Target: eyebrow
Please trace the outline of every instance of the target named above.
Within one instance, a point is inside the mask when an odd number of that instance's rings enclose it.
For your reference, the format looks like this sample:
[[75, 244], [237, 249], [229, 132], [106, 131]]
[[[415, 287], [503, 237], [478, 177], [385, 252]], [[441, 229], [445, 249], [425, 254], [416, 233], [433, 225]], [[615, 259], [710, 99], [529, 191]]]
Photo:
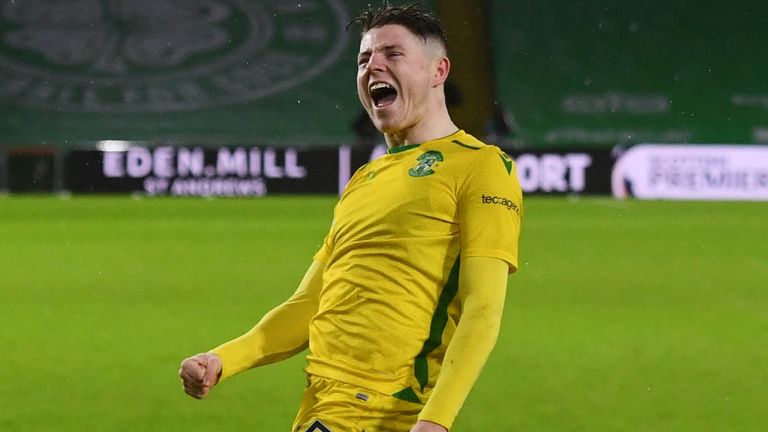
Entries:
[[369, 54], [373, 51], [377, 50], [382, 51], [403, 50], [405, 46], [398, 44], [388, 44], [374, 50], [370, 49], [370, 48], [365, 51], [360, 52], [357, 57], [359, 57], [363, 55]]

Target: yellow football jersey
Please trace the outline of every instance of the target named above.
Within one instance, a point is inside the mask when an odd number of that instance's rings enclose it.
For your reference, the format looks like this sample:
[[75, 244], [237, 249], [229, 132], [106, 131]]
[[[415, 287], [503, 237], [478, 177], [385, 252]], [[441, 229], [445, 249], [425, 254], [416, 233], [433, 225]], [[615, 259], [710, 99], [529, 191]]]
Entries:
[[508, 262], [511, 272], [517, 268], [519, 234], [522, 216], [522, 194], [513, 161], [497, 147], [484, 144], [462, 130], [447, 137], [414, 145], [400, 147], [360, 168], [353, 176], [336, 207], [331, 228], [315, 258], [325, 264], [319, 310], [310, 323], [307, 373], [356, 385], [413, 402], [425, 402], [436, 381], [444, 355], [461, 315], [457, 294], [460, 256], [496, 257]]

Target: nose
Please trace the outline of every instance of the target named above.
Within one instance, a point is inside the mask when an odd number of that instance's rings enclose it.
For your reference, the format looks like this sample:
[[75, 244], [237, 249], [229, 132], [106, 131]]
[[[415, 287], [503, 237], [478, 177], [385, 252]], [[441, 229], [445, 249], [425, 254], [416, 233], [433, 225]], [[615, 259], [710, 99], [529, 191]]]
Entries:
[[366, 68], [372, 71], [380, 71], [384, 70], [384, 56], [380, 53], [372, 53], [368, 60], [366, 64]]

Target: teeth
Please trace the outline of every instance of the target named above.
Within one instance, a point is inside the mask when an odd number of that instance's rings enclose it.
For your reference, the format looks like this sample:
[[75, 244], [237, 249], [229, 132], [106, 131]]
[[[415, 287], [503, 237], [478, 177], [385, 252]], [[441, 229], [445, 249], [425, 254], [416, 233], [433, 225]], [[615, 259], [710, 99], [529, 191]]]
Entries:
[[370, 88], [371, 91], [383, 88], [392, 88], [392, 86], [386, 83], [379, 82], [372, 85]]

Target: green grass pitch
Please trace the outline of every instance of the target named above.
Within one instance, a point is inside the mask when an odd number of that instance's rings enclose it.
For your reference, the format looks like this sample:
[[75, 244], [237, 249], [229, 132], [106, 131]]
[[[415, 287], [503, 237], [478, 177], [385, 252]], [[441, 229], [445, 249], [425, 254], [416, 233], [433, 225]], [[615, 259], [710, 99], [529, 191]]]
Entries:
[[[294, 290], [330, 223], [335, 197], [304, 198], [278, 197], [251, 200], [13, 197], [0, 197], [0, 431], [288, 431], [304, 387], [303, 356], [242, 374], [214, 390], [207, 400], [197, 401], [183, 395], [176, 373], [180, 360], [240, 334]], [[768, 413], [768, 203], [619, 202], [607, 199], [527, 199], [519, 274], [512, 275], [500, 341], [455, 426], [454, 431], [763, 431]]]

